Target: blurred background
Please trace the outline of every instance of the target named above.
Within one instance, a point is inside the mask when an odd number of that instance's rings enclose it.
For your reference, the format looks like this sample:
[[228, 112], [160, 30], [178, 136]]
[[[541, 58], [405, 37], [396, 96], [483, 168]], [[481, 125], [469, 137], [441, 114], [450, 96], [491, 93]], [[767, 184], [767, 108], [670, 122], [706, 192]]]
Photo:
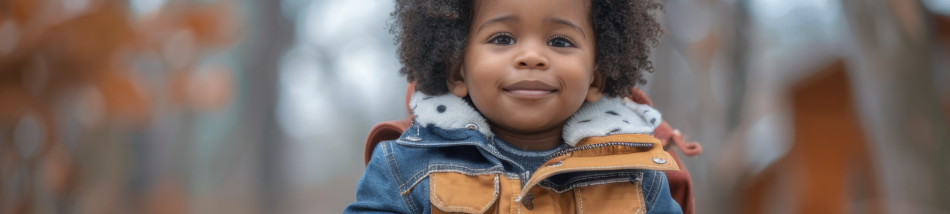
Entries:
[[[385, 0], [0, 0], [0, 213], [338, 213], [355, 198], [355, 188], [363, 169], [363, 140], [374, 123], [405, 118], [405, 79], [396, 74], [400, 67], [388, 27], [394, 2]], [[658, 14], [667, 32], [651, 57], [657, 71], [647, 75], [648, 83], [641, 86], [669, 123], [706, 148], [702, 155], [683, 159], [692, 175], [697, 213], [950, 213], [950, 8], [948, 0], [663, 0], [665, 12]]]

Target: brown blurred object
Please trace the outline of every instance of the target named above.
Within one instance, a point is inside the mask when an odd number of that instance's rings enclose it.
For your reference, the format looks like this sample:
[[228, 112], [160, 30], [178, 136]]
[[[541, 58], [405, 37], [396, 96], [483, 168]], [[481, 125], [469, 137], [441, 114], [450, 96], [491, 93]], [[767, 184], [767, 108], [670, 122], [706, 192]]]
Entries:
[[[950, 16], [940, 15], [935, 14], [933, 19], [934, 25], [934, 36], [936, 40], [941, 41], [943, 45], [942, 48], [945, 50], [950, 50]], [[944, 100], [945, 110], [949, 121], [950, 119], [950, 92], [948, 92], [947, 96]], [[950, 82], [950, 79], [946, 79], [945, 81]], [[950, 61], [950, 58], [947, 58], [946, 61]], [[939, 46], [935, 48], [940, 48]]]
[[[56, 115], [63, 100], [79, 100], [78, 104], [61, 106], [70, 109], [68, 117], [79, 117], [86, 133], [94, 133], [108, 123], [138, 127], [149, 120], [154, 101], [182, 90], [189, 98], [179, 103], [184, 106], [207, 110], [222, 108], [229, 98], [233, 79], [230, 75], [231, 69], [223, 65], [215, 65], [211, 71], [198, 73], [195, 69], [206, 52], [223, 49], [236, 40], [238, 30], [233, 3], [229, 1], [200, 2], [196, 1], [171, 1], [146, 17], [134, 14], [126, 1], [89, 0], [78, 8], [71, 8], [61, 1], [31, 0], [9, 0], [0, 2], [0, 139], [0, 169], [1, 175], [0, 213], [60, 212], [69, 207], [79, 206], [81, 210], [109, 210], [122, 213], [122, 207], [102, 208], [81, 207], [84, 200], [76, 200], [80, 196], [90, 196], [80, 191], [102, 192], [96, 189], [103, 180], [85, 180], [79, 176], [84, 168], [80, 161], [80, 149], [67, 147], [63, 142], [61, 118]], [[187, 211], [187, 192], [179, 182], [166, 183], [157, 186], [141, 204], [162, 209], [149, 209], [161, 213], [182, 213]], [[161, 65], [156, 72], [188, 76], [186, 85], [172, 84], [168, 87], [155, 87], [145, 84], [148, 80], [135, 70], [135, 59], [142, 53], [163, 53], [159, 60]], [[81, 143], [72, 147], [91, 147], [78, 139], [67, 139]], [[106, 192], [121, 194], [129, 190], [106, 190]], [[37, 204], [51, 204], [55, 207], [36, 207]], [[124, 188], [124, 186], [105, 185], [110, 188]], [[94, 184], [82, 189], [80, 184]], [[112, 175], [124, 176], [121, 171]]]
[[145, 198], [145, 205], [137, 213], [150, 214], [181, 214], [188, 213], [187, 204], [189, 198], [185, 197], [187, 193], [181, 183], [176, 180], [178, 179], [164, 178], [161, 183], [152, 188]]
[[[765, 209], [770, 200], [789, 200], [782, 203], [791, 203], [793, 208], [792, 213], [882, 213], [884, 210], [879, 189], [876, 185], [876, 176], [867, 142], [858, 119], [850, 84], [843, 61], [837, 61], [791, 88], [794, 120], [794, 139], [790, 151], [781, 159], [753, 177], [742, 202], [746, 213], [770, 213]], [[782, 187], [790, 191], [782, 192]]]
[[894, 15], [894, 18], [900, 23], [899, 25], [907, 37], [913, 40], [919, 41], [924, 40], [925, 33], [924, 20], [924, 15], [919, 12], [924, 10], [922, 9], [919, 1], [895, 0], [888, 0], [887, 4]]
[[178, 72], [173, 78], [172, 82], [175, 100], [196, 110], [212, 110], [219, 109], [227, 103], [232, 92], [231, 90], [233, 81], [232, 72], [228, 67], [216, 64], [203, 67], [195, 72]]
[[688, 51], [688, 55], [695, 60], [691, 60], [693, 68], [704, 73], [704, 74], [708, 75], [712, 65], [713, 58], [715, 55], [716, 51], [720, 49], [720, 39], [716, 31], [712, 31], [707, 33], [705, 37], [689, 45]]

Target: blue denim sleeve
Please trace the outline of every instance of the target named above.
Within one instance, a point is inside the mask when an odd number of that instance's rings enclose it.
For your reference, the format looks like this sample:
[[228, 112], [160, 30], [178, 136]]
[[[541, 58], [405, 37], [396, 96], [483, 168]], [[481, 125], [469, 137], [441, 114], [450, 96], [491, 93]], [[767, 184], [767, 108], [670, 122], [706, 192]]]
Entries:
[[656, 171], [654, 175], [657, 182], [658, 187], [655, 194], [655, 198], [652, 204], [648, 204], [648, 209], [647, 214], [679, 214], [683, 213], [680, 206], [672, 197], [670, 192], [669, 185], [666, 175], [662, 172]]
[[370, 161], [367, 166], [363, 175], [359, 181], [357, 188], [356, 201], [345, 208], [344, 213], [411, 213], [401, 195], [387, 161], [387, 147], [392, 145], [387, 142], [382, 142], [375, 148]]

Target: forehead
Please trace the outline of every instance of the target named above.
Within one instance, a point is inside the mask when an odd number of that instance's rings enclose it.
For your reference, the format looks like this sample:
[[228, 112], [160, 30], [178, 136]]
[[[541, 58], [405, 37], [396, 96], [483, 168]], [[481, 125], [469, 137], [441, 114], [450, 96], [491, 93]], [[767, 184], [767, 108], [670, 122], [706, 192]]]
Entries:
[[474, 11], [473, 24], [477, 25], [494, 18], [505, 16], [512, 16], [525, 23], [540, 22], [552, 18], [558, 18], [568, 20], [582, 26], [589, 26], [589, 22], [590, 0], [475, 0]]

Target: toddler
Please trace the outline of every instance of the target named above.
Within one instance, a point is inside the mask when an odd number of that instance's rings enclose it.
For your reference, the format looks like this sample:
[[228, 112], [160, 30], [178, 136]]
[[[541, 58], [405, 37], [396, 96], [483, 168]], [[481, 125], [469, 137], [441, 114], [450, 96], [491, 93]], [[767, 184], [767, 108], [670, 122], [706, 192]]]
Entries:
[[398, 139], [377, 144], [357, 189], [357, 201], [347, 207], [345, 213], [383, 212], [394, 213], [681, 213], [680, 207], [671, 197], [664, 170], [678, 170], [677, 165], [652, 134], [661, 121], [659, 112], [647, 105], [638, 104], [627, 99], [636, 83], [644, 83], [641, 71], [653, 71], [648, 56], [650, 46], [656, 45], [663, 31], [653, 13], [663, 7], [652, 0], [396, 0], [392, 31], [396, 36], [400, 61], [404, 66], [399, 72], [416, 85], [409, 104], [414, 118], [411, 126]]

